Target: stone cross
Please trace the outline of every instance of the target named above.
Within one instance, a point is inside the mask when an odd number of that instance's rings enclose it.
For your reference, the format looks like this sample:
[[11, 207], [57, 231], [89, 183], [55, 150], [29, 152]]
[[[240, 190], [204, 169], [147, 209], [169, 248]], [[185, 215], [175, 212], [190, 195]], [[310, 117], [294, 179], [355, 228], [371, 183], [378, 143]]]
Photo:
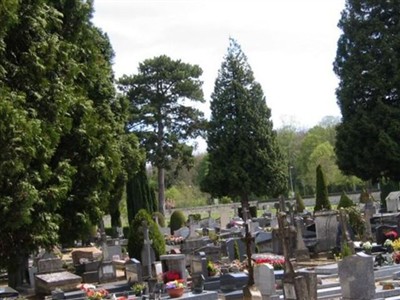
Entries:
[[339, 220], [341, 231], [341, 249], [343, 250], [344, 245], [346, 245], [350, 248], [351, 254], [355, 254], [355, 250], [353, 241], [351, 240], [350, 235], [348, 231], [348, 217], [346, 212], [342, 207], [339, 212]]
[[149, 238], [149, 229], [146, 221], [143, 221], [142, 223], [144, 235], [144, 244], [145, 254], [147, 258], [147, 263], [148, 261], [147, 268], [148, 276], [151, 277], [151, 254], [151, 246], [152, 242]]

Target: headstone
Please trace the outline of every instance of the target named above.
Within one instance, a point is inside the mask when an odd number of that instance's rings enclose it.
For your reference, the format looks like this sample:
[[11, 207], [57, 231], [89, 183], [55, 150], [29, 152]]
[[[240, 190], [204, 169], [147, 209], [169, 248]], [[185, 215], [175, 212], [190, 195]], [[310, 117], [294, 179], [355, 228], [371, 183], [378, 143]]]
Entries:
[[374, 261], [373, 256], [360, 252], [357, 254], [343, 258], [338, 264], [338, 271], [343, 300], [359, 300], [374, 299], [376, 289], [375, 285], [374, 270]]
[[224, 208], [223, 207], [220, 211], [220, 228], [226, 228], [230, 221], [230, 210], [228, 210]]
[[42, 273], [51, 273], [56, 272], [63, 271], [62, 264], [63, 266], [63, 263], [61, 259], [57, 258], [50, 258], [46, 259], [39, 259], [37, 263], [38, 273], [44, 274]]
[[160, 258], [163, 268], [163, 273], [167, 272], [168, 271], [175, 271], [179, 273], [180, 275], [180, 279], [185, 279], [187, 278], [186, 267], [185, 255], [183, 254], [169, 254], [165, 255], [161, 255]]
[[133, 259], [128, 260], [125, 264], [125, 272], [126, 278], [128, 282], [141, 282], [143, 281], [142, 276], [142, 267], [140, 261], [137, 261], [139, 260], [133, 258]]
[[35, 274], [35, 288], [36, 294], [51, 294], [52, 291], [58, 288], [64, 291], [68, 291], [75, 290], [77, 285], [81, 283], [82, 279], [81, 277], [72, 273], [65, 271], [61, 272], [57, 272], [42, 274]]
[[174, 236], [179, 237], [181, 237], [185, 239], [189, 237], [190, 233], [190, 229], [187, 227], [185, 226], [175, 231], [174, 232]]
[[200, 252], [200, 253], [192, 258], [191, 263], [191, 274], [199, 274], [203, 275], [204, 279], [208, 279], [207, 260], [206, 254], [204, 252]]
[[246, 284], [247, 286], [248, 280], [248, 276], [246, 273], [242, 272], [237, 272], [239, 273], [232, 273], [222, 274], [220, 277], [220, 288], [222, 292], [228, 292], [236, 290], [243, 289]]
[[71, 253], [72, 260], [74, 265], [78, 265], [82, 263], [87, 261], [91, 261], [94, 259], [94, 255], [92, 251], [90, 250], [84, 251], [86, 250], [73, 250]]
[[263, 300], [269, 300], [271, 297], [276, 295], [275, 280], [274, 269], [272, 265], [265, 263], [261, 264], [259, 264], [254, 267], [254, 277], [255, 283], [261, 293], [262, 297]]
[[142, 276], [146, 278], [151, 277], [151, 267], [155, 260], [155, 254], [153, 249], [151, 246], [152, 242], [149, 238], [149, 229], [146, 221], [143, 221], [142, 225], [144, 234], [144, 244], [141, 252], [142, 264]]
[[107, 256], [105, 257], [102, 258], [107, 261], [110, 260], [114, 260], [118, 255], [119, 259], [122, 257], [122, 249], [121, 245], [117, 244], [117, 245], [108, 246], [107, 244], [106, 248], [107, 246], [106, 254], [107, 252]]
[[99, 282], [104, 283], [102, 282], [107, 282], [114, 281], [116, 278], [116, 270], [114, 264], [110, 261], [103, 261], [99, 269]]
[[372, 232], [371, 223], [370, 221], [373, 216], [376, 212], [376, 210], [374, 204], [372, 200], [371, 200], [366, 203], [365, 202], [364, 210], [365, 228], [365, 235], [368, 240], [372, 239]]
[[338, 224], [336, 211], [319, 211], [315, 213], [316, 236], [317, 240], [316, 251], [319, 252], [328, 251], [336, 246], [336, 239]]
[[257, 248], [260, 253], [268, 252], [272, 252], [272, 233], [270, 232], [266, 232], [262, 231], [258, 233], [255, 238], [255, 243]]
[[302, 231], [303, 223], [302, 219], [297, 219], [296, 222], [296, 238], [297, 236], [296, 243], [296, 248], [295, 252], [296, 260], [299, 262], [305, 261], [309, 261], [310, 260], [310, 256], [308, 248], [305, 245], [303, 238]]
[[390, 192], [386, 198], [385, 197], [387, 211], [390, 212], [398, 212], [400, 208], [400, 191], [392, 191], [394, 192]]
[[[246, 246], [242, 239], [240, 238], [231, 238], [226, 240], [226, 252], [230, 260], [238, 259], [241, 261], [243, 260], [246, 254]], [[238, 252], [237, 254], [240, 256], [237, 258], [235, 258], [235, 248], [239, 251]]]

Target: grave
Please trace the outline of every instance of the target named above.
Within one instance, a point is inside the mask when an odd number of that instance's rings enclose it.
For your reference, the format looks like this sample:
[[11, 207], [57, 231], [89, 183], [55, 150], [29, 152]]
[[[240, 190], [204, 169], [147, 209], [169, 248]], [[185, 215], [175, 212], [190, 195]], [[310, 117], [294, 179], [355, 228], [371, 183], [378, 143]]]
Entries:
[[142, 272], [142, 267], [140, 261], [137, 260], [133, 258], [133, 259], [128, 260], [125, 265], [125, 275], [128, 282], [141, 282], [143, 281]]
[[71, 291], [76, 289], [77, 285], [81, 283], [82, 277], [79, 276], [66, 271], [56, 272], [44, 274], [35, 274], [35, 286], [36, 294], [42, 294], [49, 295], [52, 291], [56, 289], [60, 289], [64, 291]]
[[279, 299], [277, 293], [276, 294], [274, 267], [269, 264], [264, 263], [258, 264], [254, 267], [254, 278], [255, 284], [261, 293], [263, 300]]
[[175, 271], [179, 273], [180, 275], [180, 279], [185, 279], [187, 278], [186, 265], [185, 255], [183, 254], [169, 254], [165, 255], [161, 255], [160, 258], [162, 265], [163, 273], [167, 272], [168, 271]]
[[360, 252], [354, 255], [346, 257], [338, 263], [338, 270], [341, 289], [343, 300], [351, 300], [374, 299], [375, 295], [374, 261], [372, 256]]
[[338, 227], [337, 212], [335, 211], [319, 211], [314, 214], [315, 218], [316, 236], [318, 243], [316, 246], [316, 251], [319, 252], [329, 251], [336, 246], [336, 239]]

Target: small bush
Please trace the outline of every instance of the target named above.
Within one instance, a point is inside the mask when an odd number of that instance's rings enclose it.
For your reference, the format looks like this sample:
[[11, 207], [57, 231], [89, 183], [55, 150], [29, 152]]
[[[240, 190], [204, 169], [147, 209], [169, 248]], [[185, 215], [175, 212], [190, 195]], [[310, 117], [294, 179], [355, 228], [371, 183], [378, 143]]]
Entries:
[[297, 192], [295, 196], [296, 204], [296, 210], [298, 213], [302, 213], [305, 209], [305, 205], [303, 200], [300, 194], [300, 193]]
[[152, 246], [154, 250], [157, 261], [159, 259], [160, 255], [165, 254], [166, 250], [165, 241], [163, 236], [160, 232], [158, 226], [152, 219], [151, 215], [145, 210], [141, 208], [135, 216], [131, 224], [130, 229], [128, 240], [128, 249], [129, 257], [132, 258], [141, 259], [141, 253], [144, 243], [144, 234], [142, 222], [145, 221], [147, 222], [149, 230], [149, 239], [153, 241]]
[[171, 234], [172, 234], [177, 230], [184, 226], [186, 222], [186, 218], [184, 213], [180, 210], [176, 210], [171, 214], [170, 221], [170, 226]]
[[153, 214], [153, 218], [155, 216], [157, 216], [158, 220], [158, 225], [159, 223], [160, 227], [164, 228], [165, 226], [165, 218], [163, 214], [159, 212], [154, 212]]
[[343, 191], [340, 198], [339, 203], [337, 208], [346, 208], [351, 207], [355, 205], [353, 202], [344, 191]]

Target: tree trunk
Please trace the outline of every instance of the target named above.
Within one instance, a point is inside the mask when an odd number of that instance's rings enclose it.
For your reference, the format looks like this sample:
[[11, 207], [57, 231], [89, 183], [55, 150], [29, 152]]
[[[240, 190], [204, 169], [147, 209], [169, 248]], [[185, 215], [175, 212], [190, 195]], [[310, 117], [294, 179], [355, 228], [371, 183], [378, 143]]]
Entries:
[[164, 182], [165, 172], [164, 168], [160, 168], [159, 166], [158, 171], [158, 204], [159, 202], [158, 208], [160, 213], [164, 215], [165, 215], [165, 186]]

